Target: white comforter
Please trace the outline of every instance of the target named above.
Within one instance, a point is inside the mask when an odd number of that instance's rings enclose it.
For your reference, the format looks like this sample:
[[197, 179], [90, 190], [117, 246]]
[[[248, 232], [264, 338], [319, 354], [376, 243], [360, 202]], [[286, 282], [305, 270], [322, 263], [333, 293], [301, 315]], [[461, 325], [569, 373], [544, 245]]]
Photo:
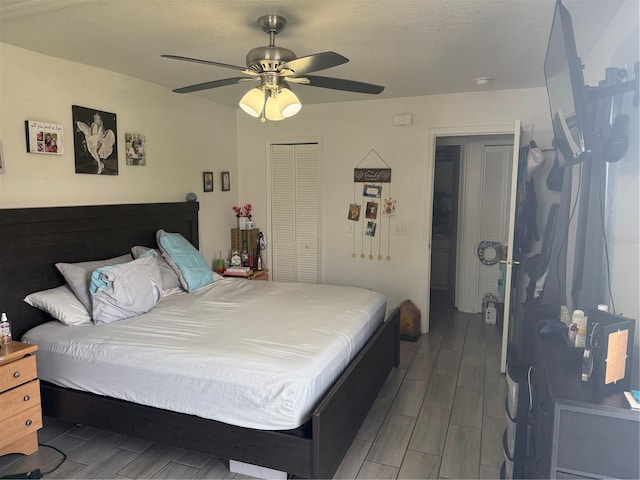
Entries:
[[222, 279], [194, 294], [178, 294], [166, 297], [151, 311], [141, 316], [103, 325], [65, 326], [57, 322], [50, 322], [36, 327], [23, 336], [23, 341], [38, 345], [38, 371], [41, 379], [63, 386], [251, 428], [275, 430], [296, 428], [307, 421], [318, 402], [384, 319], [386, 300], [383, 295], [364, 289], [323, 285]]

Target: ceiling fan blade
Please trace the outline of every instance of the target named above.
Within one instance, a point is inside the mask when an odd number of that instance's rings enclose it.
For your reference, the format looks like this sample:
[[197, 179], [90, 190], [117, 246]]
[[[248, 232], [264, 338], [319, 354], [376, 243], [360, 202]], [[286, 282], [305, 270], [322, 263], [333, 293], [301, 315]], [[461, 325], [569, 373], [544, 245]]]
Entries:
[[374, 94], [380, 94], [386, 87], [373, 84], [337, 78], [318, 76], [307, 75], [306, 77], [309, 81], [308, 85], [318, 87], [339, 90], [361, 93]]
[[173, 92], [178, 93], [189, 93], [215, 88], [220, 87], [251, 81], [257, 80], [257, 79], [241, 77], [234, 77], [230, 78], [212, 81], [175, 89], [174, 88]]
[[241, 71], [248, 74], [255, 75], [259, 73], [246, 67], [244, 67], [216, 62], [212, 61], [180, 56], [163, 54], [161, 57], [166, 58], [177, 60], [203, 64], [208, 65], [223, 67]]
[[332, 51], [328, 51], [298, 58], [285, 63], [280, 67], [280, 71], [289, 70], [293, 71], [295, 75], [303, 75], [310, 72], [313, 72], [334, 67], [349, 62], [349, 59]]

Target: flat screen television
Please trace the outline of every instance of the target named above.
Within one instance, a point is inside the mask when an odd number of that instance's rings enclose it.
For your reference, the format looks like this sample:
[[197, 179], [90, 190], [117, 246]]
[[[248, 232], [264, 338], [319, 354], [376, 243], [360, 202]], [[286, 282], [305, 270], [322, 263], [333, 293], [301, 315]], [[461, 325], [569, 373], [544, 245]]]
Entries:
[[544, 71], [552, 119], [555, 141], [563, 156], [568, 164], [578, 163], [590, 154], [590, 139], [588, 92], [585, 85], [581, 62], [577, 53], [571, 17], [569, 11], [557, 0], [544, 66]]

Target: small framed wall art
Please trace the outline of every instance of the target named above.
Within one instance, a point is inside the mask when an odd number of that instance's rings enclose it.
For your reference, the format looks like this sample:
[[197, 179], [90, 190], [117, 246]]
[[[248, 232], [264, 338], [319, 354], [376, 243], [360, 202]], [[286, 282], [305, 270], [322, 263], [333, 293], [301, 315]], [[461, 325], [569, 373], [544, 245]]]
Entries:
[[377, 218], [378, 208], [378, 202], [368, 201], [366, 205], [366, 210], [365, 217], [368, 219], [375, 219]]
[[228, 171], [224, 171], [222, 172], [221, 173], [221, 190], [224, 191], [230, 191], [230, 174]]
[[31, 120], [25, 120], [26, 142], [26, 148], [28, 153], [48, 154], [53, 154], [60, 155], [64, 154], [64, 143], [63, 126], [59, 124], [50, 123]]
[[146, 164], [145, 136], [137, 133], [125, 133], [126, 163], [127, 165], [138, 166], [145, 166]]
[[212, 192], [214, 188], [213, 185], [213, 172], [203, 172], [203, 191], [206, 192]]
[[361, 211], [361, 205], [354, 203], [353, 203], [349, 205], [348, 219], [356, 222], [360, 220], [359, 219]]

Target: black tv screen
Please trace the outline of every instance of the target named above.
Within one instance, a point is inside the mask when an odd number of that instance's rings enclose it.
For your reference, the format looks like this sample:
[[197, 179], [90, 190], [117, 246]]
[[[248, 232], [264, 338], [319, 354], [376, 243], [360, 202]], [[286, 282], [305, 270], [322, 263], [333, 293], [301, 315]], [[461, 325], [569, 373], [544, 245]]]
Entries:
[[567, 9], [557, 0], [544, 66], [544, 70], [553, 126], [556, 142], [567, 162], [574, 163], [581, 161], [584, 153], [588, 151], [589, 141], [584, 139], [588, 136], [588, 98], [582, 70], [582, 65], [577, 53], [571, 17]]

